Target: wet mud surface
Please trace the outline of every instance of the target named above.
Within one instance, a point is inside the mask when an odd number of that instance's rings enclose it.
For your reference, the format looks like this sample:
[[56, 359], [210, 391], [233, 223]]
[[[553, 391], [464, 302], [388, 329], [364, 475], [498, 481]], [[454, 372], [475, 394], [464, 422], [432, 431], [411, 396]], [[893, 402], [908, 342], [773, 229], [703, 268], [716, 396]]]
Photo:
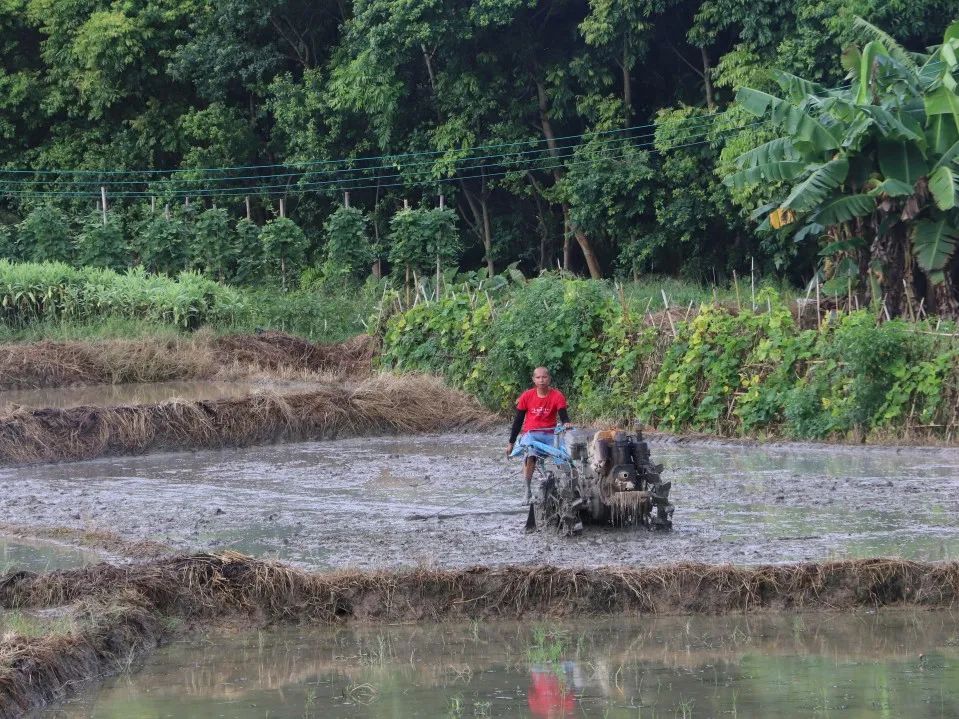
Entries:
[[13, 389], [0, 391], [0, 414], [11, 412], [16, 406], [39, 408], [67, 408], [89, 405], [104, 407], [143, 404], [155, 404], [173, 399], [196, 400], [226, 399], [244, 397], [259, 391], [289, 392], [308, 387], [306, 383], [269, 383], [245, 381], [171, 381], [167, 382], [108, 385], [95, 385], [63, 388]]
[[425, 717], [601, 717], [608, 719], [647, 717], [830, 717], [942, 719], [959, 715], [959, 618], [944, 612], [890, 612], [862, 615], [787, 615], [755, 617], [628, 618], [525, 624], [510, 622], [354, 628], [289, 628], [267, 633], [213, 634], [163, 647], [136, 676], [116, 678], [40, 715], [48, 719], [153, 719], [157, 717], [263, 719]]
[[[654, 460], [667, 466], [664, 477], [673, 481], [674, 531], [667, 533], [589, 528], [580, 537], [565, 539], [548, 532], [526, 534], [520, 463], [504, 459], [505, 431], [483, 435], [454, 434], [359, 439], [147, 456], [0, 470], [0, 513], [8, 523], [107, 529], [127, 539], [152, 539], [185, 549], [229, 549], [321, 569], [545, 563], [565, 566], [650, 565], [681, 561], [746, 564], [882, 556], [935, 560], [959, 558], [959, 450], [781, 446], [767, 448], [651, 442]], [[431, 514], [445, 517], [417, 521], [410, 517]]]

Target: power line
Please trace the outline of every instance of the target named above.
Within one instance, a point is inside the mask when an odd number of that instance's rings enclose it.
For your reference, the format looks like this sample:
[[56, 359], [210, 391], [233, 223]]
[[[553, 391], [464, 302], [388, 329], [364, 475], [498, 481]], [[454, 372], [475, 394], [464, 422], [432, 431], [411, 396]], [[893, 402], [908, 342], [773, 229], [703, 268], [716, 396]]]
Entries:
[[[160, 197], [182, 196], [187, 197], [237, 197], [246, 194], [255, 194], [259, 196], [271, 196], [305, 192], [310, 190], [336, 192], [382, 188], [420, 186], [437, 186], [469, 179], [487, 178], [492, 179], [503, 177], [516, 172], [531, 172], [566, 168], [608, 160], [621, 159], [631, 153], [627, 152], [617, 155], [607, 155], [570, 162], [560, 162], [552, 164], [516, 167], [500, 171], [445, 178], [434, 178], [418, 181], [406, 181], [360, 185], [346, 185], [347, 182], [368, 182], [372, 179], [389, 179], [402, 176], [398, 174], [376, 178], [356, 178], [331, 182], [301, 183], [292, 185], [264, 186], [249, 188], [230, 188], [219, 190], [177, 190]], [[44, 192], [12, 191], [6, 194], [25, 196], [35, 196], [88, 198], [95, 195], [93, 191], [82, 192], [48, 191]], [[628, 145], [631, 151], [650, 149], [656, 153], [693, 146], [709, 144], [714, 140], [701, 140], [656, 149], [654, 143]], [[158, 196], [156, 192], [129, 192], [113, 193], [112, 196], [125, 198]], [[748, 127], [768, 123], [762, 120], [743, 127], [731, 128], [715, 140]], [[562, 156], [547, 158], [554, 163], [574, 153]]]
[[[177, 180], [181, 183], [229, 183], [250, 180], [277, 180], [283, 178], [295, 178], [308, 174], [335, 175], [365, 173], [382, 170], [403, 169], [435, 166], [435, 160], [429, 160], [400, 165], [397, 161], [366, 167], [343, 168], [334, 170], [312, 171], [306, 170], [287, 173], [275, 173], [206, 178], [200, 177], [187, 177]], [[465, 156], [451, 160], [452, 164], [470, 163], [475, 164], [485, 160], [518, 157], [537, 154], [553, 154], [550, 147], [539, 148], [505, 153], [497, 153], [478, 156]], [[118, 180], [93, 178], [88, 180], [68, 180], [73, 185], [89, 185], [97, 188], [101, 186], [110, 187], [121, 185], [146, 185], [151, 180]], [[585, 133], [575, 137], [588, 138], [590, 143], [596, 142], [606, 144], [655, 137], [656, 133], [650, 133], [626, 137], [609, 137], [605, 139], [593, 140], [595, 133]], [[20, 186], [46, 183], [53, 184], [60, 180], [23, 179], [9, 180], [0, 179], [0, 185], [15, 185]], [[716, 120], [697, 118], [704, 121], [681, 126], [681, 130], [696, 130], [713, 126]], [[558, 146], [558, 150], [581, 147], [584, 143], [568, 143]], [[197, 170], [181, 170], [178, 174], [186, 174], [201, 171]], [[172, 178], [161, 178], [161, 182]], [[0, 169], [0, 176], [5, 172]]]
[[[363, 156], [356, 158], [346, 158], [265, 164], [259, 164], [198, 168], [152, 169], [135, 169], [127, 170], [113, 169], [99, 170], [45, 169], [0, 169], [0, 175], [89, 175], [101, 177], [111, 175], [173, 175], [208, 172], [218, 173], [242, 170], [328, 166], [370, 161], [395, 161], [401, 158], [445, 155], [450, 152], [467, 152], [508, 147], [518, 147], [532, 144], [536, 145], [549, 144], [550, 140], [543, 138], [532, 138], [513, 142], [484, 144], [463, 148], [452, 148], [404, 153]], [[601, 131], [594, 131], [555, 137], [553, 141], [575, 140], [590, 137], [617, 135], [638, 130], [661, 128], [662, 123], [653, 123]], [[695, 118], [710, 126], [715, 122], [719, 114]], [[850, 88], [850, 84], [825, 89], [827, 93]], [[814, 95], [828, 100], [829, 95]], [[497, 153], [497, 155], [514, 153]]]

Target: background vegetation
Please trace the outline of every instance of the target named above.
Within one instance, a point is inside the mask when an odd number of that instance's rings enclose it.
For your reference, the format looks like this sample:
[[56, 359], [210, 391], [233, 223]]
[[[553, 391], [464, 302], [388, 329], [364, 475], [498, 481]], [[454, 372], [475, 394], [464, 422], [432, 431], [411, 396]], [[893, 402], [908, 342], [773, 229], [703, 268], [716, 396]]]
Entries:
[[[884, 76], [891, 63], [872, 53], [873, 66], [839, 61], [845, 48], [876, 38], [853, 20], [861, 16], [914, 52], [939, 43], [956, 7], [945, 0], [839, 0], [743, 3], [736, 0], [544, 0], [302, 2], [295, 0], [193, 2], [4, 0], [0, 10], [0, 255], [119, 269], [136, 265], [173, 275], [188, 269], [240, 284], [263, 282], [291, 288], [303, 267], [326, 268], [324, 276], [363, 275], [373, 270], [434, 272], [436, 263], [497, 271], [516, 261], [527, 274], [558, 265], [594, 277], [653, 272], [720, 284], [751, 269], [806, 283], [816, 270], [823, 241], [794, 242], [796, 227], [776, 227], [749, 215], [786, 197], [768, 183], [722, 185], [741, 153], [783, 133], [776, 119], [734, 99], [737, 88], [779, 93], [776, 70], [804, 77], [805, 96], [788, 95], [801, 112], [819, 112], [815, 98], [866, 77]], [[862, 101], [900, 117], [907, 95], [883, 92]], [[938, 93], [951, 69], [927, 76], [911, 98]], [[957, 263], [937, 257], [934, 272], [953, 278]], [[347, 190], [357, 215], [337, 216]], [[109, 196], [106, 216], [96, 211], [102, 186]], [[441, 193], [453, 217], [436, 215]], [[894, 51], [885, 55], [907, 66], [909, 57]]]
[[379, 298], [376, 288], [353, 290], [348, 296], [321, 288], [297, 289], [284, 293], [266, 289], [242, 289], [222, 284], [194, 272], [182, 272], [174, 278], [149, 274], [139, 268], [121, 272], [91, 267], [77, 269], [62, 263], [11, 263], [0, 259], [0, 340], [127, 337], [145, 334], [173, 334], [208, 326], [221, 333], [250, 333], [258, 328], [282, 330], [320, 341], [338, 341], [362, 332]]
[[675, 306], [668, 312], [638, 291], [631, 296], [595, 281], [542, 277], [528, 283], [505, 286], [496, 294], [465, 285], [448, 291], [439, 301], [422, 303], [385, 321], [383, 361], [396, 369], [434, 372], [483, 399], [489, 406], [508, 411], [538, 364], [550, 366], [557, 384], [570, 398], [577, 421], [604, 418], [620, 421], [640, 420], [672, 432], [693, 430], [728, 435], [772, 435], [804, 438], [927, 437], [955, 438], [959, 426], [959, 336], [955, 322], [887, 320], [872, 310], [831, 311], [818, 321], [814, 306], [800, 319], [774, 288], [742, 289], [738, 301], [729, 294], [694, 306]]

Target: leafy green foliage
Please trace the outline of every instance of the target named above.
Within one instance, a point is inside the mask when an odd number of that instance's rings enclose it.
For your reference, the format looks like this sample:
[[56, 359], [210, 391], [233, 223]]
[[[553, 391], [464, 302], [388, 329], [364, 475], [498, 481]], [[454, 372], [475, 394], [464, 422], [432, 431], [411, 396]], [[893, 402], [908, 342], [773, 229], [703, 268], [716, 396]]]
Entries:
[[120, 273], [105, 269], [87, 268], [77, 269], [62, 263], [12, 263], [0, 259], [0, 334], [9, 339], [45, 337], [54, 334], [69, 335], [73, 327], [83, 336], [100, 334], [112, 327], [148, 326], [154, 332], [165, 327], [187, 332], [209, 324], [218, 332], [251, 332], [258, 328], [283, 330], [316, 340], [337, 341], [353, 336], [362, 330], [380, 295], [379, 287], [353, 288], [347, 293], [341, 286], [336, 293], [298, 292], [281, 293], [274, 290], [241, 290], [215, 282], [196, 273], [184, 272], [172, 278], [135, 269]]
[[390, 238], [389, 261], [401, 272], [407, 267], [422, 273], [429, 273], [434, 270], [437, 262], [442, 266], [447, 266], [457, 258], [461, 250], [459, 237], [456, 226], [456, 215], [451, 209], [405, 209], [396, 213], [390, 221]]
[[266, 223], [259, 234], [267, 266], [273, 277], [279, 280], [284, 290], [293, 285], [292, 279], [299, 275], [306, 263], [308, 242], [303, 230], [288, 218], [276, 218]]
[[57, 207], [50, 205], [40, 205], [33, 209], [16, 227], [17, 240], [22, 256], [37, 261], [71, 261], [75, 255], [71, 231], [66, 215]]
[[188, 262], [189, 250], [188, 236], [182, 220], [176, 217], [168, 219], [160, 214], [147, 219], [139, 228], [133, 243], [141, 264], [150, 272], [174, 275], [186, 268]]
[[508, 409], [537, 364], [552, 368], [557, 386], [569, 396], [574, 417], [614, 419], [621, 422], [639, 418], [666, 431], [705, 431], [728, 435], [765, 433], [807, 438], [861, 437], [873, 431], [907, 427], [922, 431], [948, 428], [959, 394], [959, 344], [946, 332], [935, 333], [898, 320], [878, 324], [872, 312], [858, 311], [824, 324], [821, 330], [799, 328], [790, 309], [773, 289], [763, 289], [757, 295], [757, 308], [733, 312], [721, 304], [703, 304], [689, 320], [674, 320], [675, 338], [667, 320], [636, 312], [636, 304], [623, 304], [602, 284], [546, 276], [492, 298], [463, 292], [450, 293], [436, 302], [424, 302], [387, 320], [383, 341], [384, 363], [397, 369], [438, 373], [499, 409]]
[[[906, 294], [900, 287], [912, 273], [913, 256], [931, 286], [946, 283], [946, 271], [955, 253], [959, 217], [954, 144], [959, 132], [959, 99], [955, 77], [959, 41], [946, 32], [941, 45], [924, 54], [907, 52], [893, 38], [870, 22], [857, 18], [853, 26], [871, 39], [861, 50], [852, 47], [843, 60], [855, 77], [850, 87], [829, 90], [815, 83], [782, 72], [775, 77], [786, 96], [785, 100], [758, 89], [741, 88], [737, 94], [738, 106], [778, 127], [785, 134], [738, 156], [736, 170], [727, 174], [726, 183], [737, 189], [764, 182], [775, 183], [768, 191], [770, 222], [785, 225], [801, 220], [806, 225], [796, 234], [797, 240], [824, 235], [839, 254], [827, 253], [823, 269], [835, 269], [833, 284], [868, 288], [874, 302], [886, 301], [895, 313], [903, 313]], [[926, 300], [943, 314], [956, 314], [959, 298], [930, 289]], [[853, 250], [846, 244], [852, 236], [862, 239]]]
[[341, 206], [332, 213], [324, 225], [325, 241], [323, 275], [330, 279], [357, 278], [367, 273], [374, 259], [368, 228], [369, 220], [360, 208]]
[[83, 265], [116, 270], [122, 270], [128, 266], [130, 254], [121, 221], [113, 214], [108, 214], [107, 222], [103, 224], [101, 213], [92, 213], [78, 237], [78, 261]]

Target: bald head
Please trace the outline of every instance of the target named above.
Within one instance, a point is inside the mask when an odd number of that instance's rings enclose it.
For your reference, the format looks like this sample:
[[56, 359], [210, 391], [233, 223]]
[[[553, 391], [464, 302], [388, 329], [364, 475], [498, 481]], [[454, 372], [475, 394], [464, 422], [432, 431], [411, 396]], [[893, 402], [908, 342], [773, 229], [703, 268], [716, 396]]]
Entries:
[[549, 370], [545, 367], [536, 367], [533, 373], [532, 378], [534, 386], [539, 393], [545, 393], [549, 389], [551, 381], [551, 376]]

